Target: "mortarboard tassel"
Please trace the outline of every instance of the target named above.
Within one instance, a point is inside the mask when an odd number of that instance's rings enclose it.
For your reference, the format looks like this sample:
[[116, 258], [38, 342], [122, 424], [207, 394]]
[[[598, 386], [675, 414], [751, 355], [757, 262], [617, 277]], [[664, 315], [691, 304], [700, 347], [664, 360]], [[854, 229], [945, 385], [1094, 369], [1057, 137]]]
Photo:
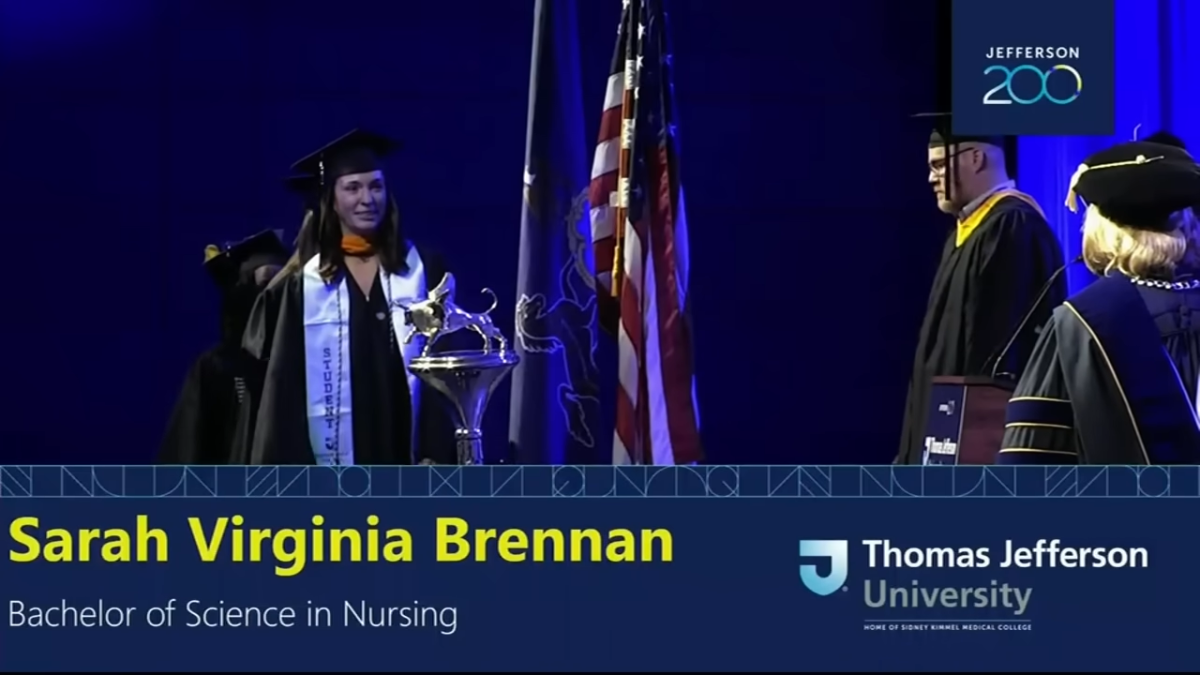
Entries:
[[1086, 164], [1080, 164], [1070, 179], [1069, 187], [1065, 202], [1066, 207], [1073, 213], [1078, 213], [1078, 201], [1076, 191], [1079, 182], [1084, 173], [1091, 168]]

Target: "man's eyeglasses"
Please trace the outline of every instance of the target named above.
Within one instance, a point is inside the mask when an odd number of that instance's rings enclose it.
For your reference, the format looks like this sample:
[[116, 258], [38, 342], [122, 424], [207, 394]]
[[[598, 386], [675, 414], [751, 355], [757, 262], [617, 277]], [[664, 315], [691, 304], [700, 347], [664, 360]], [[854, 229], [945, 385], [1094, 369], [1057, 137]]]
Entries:
[[944, 173], [948, 164], [948, 160], [968, 152], [977, 149], [972, 146], [968, 146], [959, 148], [953, 152], [946, 155], [945, 157], [929, 161], [929, 167], [932, 172], [939, 174]]

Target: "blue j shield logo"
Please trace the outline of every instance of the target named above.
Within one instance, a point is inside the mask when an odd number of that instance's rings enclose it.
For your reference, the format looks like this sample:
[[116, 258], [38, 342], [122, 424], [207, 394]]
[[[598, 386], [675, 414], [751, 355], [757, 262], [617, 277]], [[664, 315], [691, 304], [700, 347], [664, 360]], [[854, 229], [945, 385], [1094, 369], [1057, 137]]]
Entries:
[[[1082, 77], [1078, 70], [1068, 65], [1062, 64], [1043, 70], [1032, 65], [1026, 64], [1011, 68], [1007, 66], [998, 64], [990, 66], [984, 70], [984, 75], [1001, 74], [1000, 82], [984, 94], [982, 102], [986, 105], [1030, 105], [1043, 101], [1061, 105], [1069, 104], [1080, 96], [1082, 89]], [[1051, 75], [1059, 74], [1051, 85]], [[1023, 92], [1025, 96], [1017, 95], [1017, 91]], [[1014, 79], [1018, 80], [1014, 90]]]
[[848, 571], [848, 540], [799, 540], [799, 557], [804, 558], [828, 558], [829, 572], [823, 576], [818, 572], [818, 566], [814, 564], [800, 564], [799, 569], [800, 579], [809, 590], [819, 595], [828, 596], [839, 590], [846, 583]]

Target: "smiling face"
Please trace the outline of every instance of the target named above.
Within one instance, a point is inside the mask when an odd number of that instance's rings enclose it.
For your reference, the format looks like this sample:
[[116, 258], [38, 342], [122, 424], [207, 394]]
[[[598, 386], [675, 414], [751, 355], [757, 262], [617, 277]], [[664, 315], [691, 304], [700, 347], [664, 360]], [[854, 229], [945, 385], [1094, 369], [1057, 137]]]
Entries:
[[387, 194], [383, 172], [377, 170], [338, 177], [334, 192], [334, 207], [343, 227], [350, 231], [364, 233], [373, 232], [382, 222], [386, 210]]

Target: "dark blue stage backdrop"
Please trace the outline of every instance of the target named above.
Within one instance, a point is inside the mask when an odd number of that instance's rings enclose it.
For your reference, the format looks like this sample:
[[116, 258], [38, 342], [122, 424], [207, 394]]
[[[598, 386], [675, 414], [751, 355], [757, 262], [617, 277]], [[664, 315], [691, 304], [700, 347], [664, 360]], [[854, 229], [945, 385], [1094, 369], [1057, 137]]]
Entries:
[[1194, 665], [1192, 618], [1200, 584], [1196, 569], [1200, 543], [1180, 529], [1200, 503], [1200, 475], [1197, 468], [637, 467], [315, 468], [157, 468], [0, 466], [0, 506], [7, 554], [0, 563], [0, 668], [6, 671], [703, 671], [1143, 671], [1191, 669]]
[[[292, 162], [357, 125], [399, 136], [406, 147], [386, 168], [411, 236], [446, 255], [465, 294], [487, 286], [501, 294], [495, 320], [511, 338], [516, 307], [534, 0], [415, 2], [389, 0], [48, 0], [0, 3], [0, 140], [5, 231], [39, 244], [6, 259], [7, 388], [16, 398], [0, 455], [3, 463], [141, 464], [151, 460], [191, 360], [218, 339], [216, 295], [201, 266], [205, 246], [275, 227], [297, 232], [302, 206], [280, 183]], [[938, 214], [925, 178], [926, 129], [908, 117], [934, 105], [935, 1], [863, 0], [742, 5], [721, 0], [672, 0], [671, 26], [689, 227], [696, 365], [708, 460], [718, 463], [887, 462], [895, 451], [908, 372], [935, 262], [951, 222]], [[622, 1], [578, 2], [579, 102], [585, 177], [597, 138]], [[489, 447], [504, 450], [510, 394], [506, 384], [493, 400], [484, 424]], [[806, 444], [778, 442], [783, 420], [805, 434]], [[743, 356], [754, 348], [787, 353], [753, 366]]]

